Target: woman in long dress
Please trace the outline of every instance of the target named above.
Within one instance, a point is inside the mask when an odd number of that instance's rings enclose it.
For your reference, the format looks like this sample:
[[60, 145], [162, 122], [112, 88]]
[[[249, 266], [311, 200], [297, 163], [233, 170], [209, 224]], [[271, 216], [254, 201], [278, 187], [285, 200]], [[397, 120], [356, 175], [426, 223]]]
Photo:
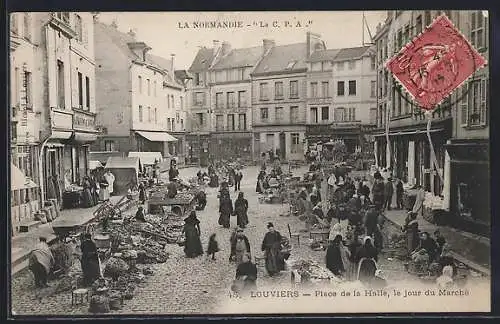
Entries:
[[237, 265], [243, 262], [243, 257], [246, 253], [250, 255], [251, 251], [249, 241], [247, 237], [243, 234], [243, 229], [239, 228], [238, 228], [235, 235], [232, 237], [231, 244], [231, 259], [235, 261]]
[[257, 268], [255, 264], [251, 262], [251, 258], [249, 254], [244, 254], [242, 261], [238, 266], [236, 270], [236, 280], [240, 280], [244, 282], [240, 292], [245, 293], [253, 289], [254, 291], [257, 287], [256, 283], [257, 277]]
[[368, 236], [365, 236], [363, 246], [359, 250], [356, 259], [358, 266], [358, 280], [364, 283], [368, 283], [375, 277], [375, 273], [377, 269], [376, 263], [378, 260], [378, 253], [374, 245], [373, 246], [372, 238]]
[[183, 234], [185, 234], [185, 244], [184, 251], [187, 258], [193, 258], [198, 256], [203, 255], [203, 250], [200, 238], [201, 233], [200, 226], [200, 222], [197, 218], [196, 214], [193, 210], [188, 217], [184, 219], [185, 225], [184, 223]]
[[82, 258], [81, 259], [81, 264], [84, 280], [85, 285], [88, 286], [92, 285], [96, 279], [100, 278], [100, 269], [96, 243], [93, 242], [90, 234], [86, 233], [83, 237], [83, 241], [81, 245]]
[[342, 239], [342, 235], [336, 235], [334, 239], [330, 244], [327, 250], [326, 257], [326, 268], [330, 270], [334, 275], [338, 276], [342, 276], [346, 271], [345, 267], [343, 262], [341, 249]]
[[279, 232], [274, 229], [273, 223], [268, 223], [267, 227], [268, 231], [265, 235], [263, 240], [261, 249], [265, 252], [265, 266], [266, 270], [271, 277], [284, 269], [284, 260], [280, 254], [281, 246], [282, 236]]
[[238, 197], [234, 204], [234, 208], [237, 218], [237, 225], [242, 228], [245, 228], [248, 223], [249, 223], [248, 218], [248, 200], [244, 198], [244, 196], [243, 192], [239, 192]]
[[257, 179], [256, 188], [256, 192], [259, 193], [263, 193], [264, 191], [264, 184], [266, 173], [263, 169], [259, 174]]
[[232, 213], [233, 215], [233, 204], [229, 196], [229, 195], [225, 193], [221, 195], [219, 211], [220, 215], [219, 219], [218, 224], [223, 226], [225, 228], [229, 228], [230, 226], [230, 217]]

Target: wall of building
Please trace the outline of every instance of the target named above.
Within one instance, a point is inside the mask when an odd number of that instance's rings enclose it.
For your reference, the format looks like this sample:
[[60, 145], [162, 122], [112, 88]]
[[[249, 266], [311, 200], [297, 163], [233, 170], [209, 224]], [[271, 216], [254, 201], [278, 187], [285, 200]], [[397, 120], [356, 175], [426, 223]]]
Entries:
[[[223, 130], [232, 130], [228, 124], [228, 115], [231, 114], [234, 116], [234, 122], [235, 130], [242, 130], [251, 131], [251, 125], [252, 116], [251, 111], [251, 84], [250, 80], [245, 82], [220, 84], [213, 85], [210, 91], [211, 105], [210, 109], [214, 111], [214, 119], [210, 129], [212, 131], [222, 131], [217, 129], [216, 120], [217, 122], [217, 115], [223, 115]], [[234, 92], [234, 106], [230, 108], [227, 100], [227, 92]], [[246, 121], [244, 129], [239, 129], [239, 114], [245, 114]], [[239, 108], [238, 101], [238, 96], [240, 91], [244, 91], [246, 100]], [[222, 93], [222, 107], [216, 107], [216, 93]]]
[[[320, 63], [320, 66], [322, 62], [316, 62], [318, 63], [309, 64], [309, 71], [306, 76], [307, 82], [307, 100], [306, 123], [309, 124], [319, 124], [333, 122], [333, 114], [332, 97], [334, 94], [334, 83], [332, 79], [332, 73], [331, 66], [326, 70], [314, 72], [314, 64]], [[323, 120], [321, 115], [322, 107], [329, 107], [329, 119]], [[314, 96], [311, 83], [316, 82], [318, 88], [316, 97]], [[317, 112], [317, 122], [314, 121], [311, 108], [316, 108]], [[323, 93], [323, 82], [328, 82], [328, 93]]]
[[97, 125], [104, 127], [107, 130], [105, 135], [114, 136], [128, 136], [132, 121], [131, 109], [132, 105], [131, 92], [131, 61], [121, 48], [117, 47], [99, 26], [99, 24], [95, 24], [95, 50], [96, 72], [96, 89]]

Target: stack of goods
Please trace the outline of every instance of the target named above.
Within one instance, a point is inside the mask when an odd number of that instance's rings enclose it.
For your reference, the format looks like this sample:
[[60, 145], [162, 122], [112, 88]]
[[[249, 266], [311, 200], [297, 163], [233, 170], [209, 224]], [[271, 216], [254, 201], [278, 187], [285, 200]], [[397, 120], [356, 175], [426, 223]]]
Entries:
[[301, 277], [301, 282], [310, 282], [312, 283], [317, 282], [332, 281], [338, 282], [339, 280], [327, 269], [319, 265], [317, 262], [309, 260], [298, 260], [293, 263], [291, 268], [298, 273]]
[[423, 215], [424, 219], [431, 223], [437, 224], [439, 225], [443, 223], [447, 214], [443, 207], [444, 199], [438, 196], [436, 196], [429, 192], [425, 192], [425, 199], [423, 203]]
[[62, 243], [57, 243], [59, 244], [51, 245], [50, 249], [54, 258], [54, 264], [55, 274], [60, 275], [67, 274], [73, 264], [73, 249], [71, 245]]

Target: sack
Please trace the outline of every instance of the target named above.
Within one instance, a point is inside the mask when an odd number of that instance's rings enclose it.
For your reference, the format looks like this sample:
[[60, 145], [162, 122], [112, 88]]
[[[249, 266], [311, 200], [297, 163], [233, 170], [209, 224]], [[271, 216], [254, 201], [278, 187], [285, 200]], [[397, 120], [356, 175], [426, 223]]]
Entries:
[[235, 279], [232, 284], [231, 287], [231, 291], [238, 293], [242, 291], [244, 287], [245, 283], [243, 280]]

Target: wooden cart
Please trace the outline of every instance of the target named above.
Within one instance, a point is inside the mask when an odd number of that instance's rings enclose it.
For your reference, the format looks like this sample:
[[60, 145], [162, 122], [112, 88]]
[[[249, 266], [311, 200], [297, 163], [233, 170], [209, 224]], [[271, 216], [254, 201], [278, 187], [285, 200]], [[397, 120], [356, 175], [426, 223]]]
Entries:
[[164, 212], [164, 206], [171, 210], [167, 210], [178, 215], [179, 216], [186, 216], [195, 209], [195, 204], [196, 200], [194, 195], [188, 194], [181, 197], [170, 198], [158, 195], [151, 197], [148, 203], [148, 213], [153, 214], [160, 214]]

